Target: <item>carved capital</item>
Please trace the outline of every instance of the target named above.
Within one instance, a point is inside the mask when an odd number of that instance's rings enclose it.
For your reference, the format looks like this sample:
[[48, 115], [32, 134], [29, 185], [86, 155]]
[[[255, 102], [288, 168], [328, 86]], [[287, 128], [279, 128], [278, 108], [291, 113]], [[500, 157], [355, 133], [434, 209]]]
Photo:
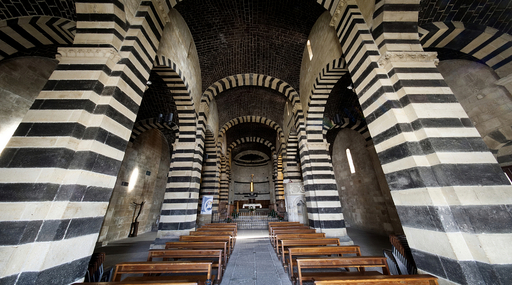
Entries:
[[116, 64], [121, 58], [119, 52], [114, 48], [88, 48], [66, 47], [58, 47], [58, 53], [55, 58], [60, 61], [61, 59], [66, 57], [85, 58], [108, 58]]
[[165, 5], [166, 5], [164, 0], [159, 0], [158, 3], [157, 7], [159, 11], [159, 12], [162, 16], [162, 20], [164, 21], [164, 24], [170, 22], [170, 18], [168, 16], [167, 12], [165, 10]]
[[397, 52], [387, 51], [378, 61], [379, 66], [383, 67], [387, 64], [391, 62], [433, 62], [437, 65], [439, 61], [437, 57], [437, 52]]
[[345, 0], [340, 0], [337, 6], [330, 22], [330, 26], [335, 27], [340, 20], [342, 13], [342, 8], [347, 5], [347, 1]]

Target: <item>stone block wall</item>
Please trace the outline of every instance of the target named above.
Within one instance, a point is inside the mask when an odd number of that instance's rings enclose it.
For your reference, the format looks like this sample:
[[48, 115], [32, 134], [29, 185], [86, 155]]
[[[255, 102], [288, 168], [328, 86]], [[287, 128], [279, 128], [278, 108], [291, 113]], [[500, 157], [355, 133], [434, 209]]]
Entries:
[[[116, 240], [128, 237], [129, 232], [134, 212], [134, 208], [133, 201], [139, 204], [143, 201], [145, 202], [142, 212], [138, 219], [139, 224], [138, 231], [139, 234], [150, 231], [159, 216], [164, 195], [170, 163], [170, 156], [169, 147], [164, 137], [160, 131], [154, 129], [145, 132], [138, 137], [134, 142], [132, 146], [127, 148], [123, 161], [103, 224], [98, 241], [104, 244]], [[128, 186], [124, 186], [123, 182], [130, 182], [130, 178], [135, 167], [139, 169], [139, 173], [133, 189], [130, 191]]]
[[[388, 207], [388, 205], [393, 203], [388, 188], [387, 195], [383, 195], [379, 181], [375, 171], [373, 163], [380, 163], [373, 160], [367, 148], [364, 138], [358, 133], [350, 129], [342, 129], [338, 134], [333, 144], [332, 161], [343, 211], [347, 225], [358, 228], [381, 234], [388, 234], [401, 232], [401, 227], [397, 218], [396, 209], [394, 206]], [[349, 148], [352, 156], [356, 172], [351, 174], [346, 154], [346, 148]], [[381, 180], [385, 180], [382, 174]], [[391, 216], [395, 218], [392, 222]]]
[[31, 106], [46, 82], [57, 65], [57, 60], [40, 57], [22, 57], [4, 61], [0, 66], [0, 154], [1, 152]]

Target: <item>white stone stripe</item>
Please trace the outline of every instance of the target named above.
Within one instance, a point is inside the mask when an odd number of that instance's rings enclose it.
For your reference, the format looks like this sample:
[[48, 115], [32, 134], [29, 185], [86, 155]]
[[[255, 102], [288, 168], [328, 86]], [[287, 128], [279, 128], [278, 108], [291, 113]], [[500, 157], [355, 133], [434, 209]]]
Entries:
[[20, 268], [22, 272], [41, 271], [60, 265], [72, 262], [76, 260], [90, 256], [94, 248], [98, 235], [96, 234], [92, 234], [73, 238], [50, 242], [41, 242], [31, 243], [13, 246], [0, 246], [0, 276], [7, 276], [19, 273]]
[[493, 164], [497, 162], [491, 152], [439, 152], [423, 156], [411, 156], [388, 163], [382, 165], [382, 168], [385, 174], [386, 174], [415, 167], [425, 167], [443, 164], [481, 164], [488, 163]]
[[[191, 222], [196, 220], [196, 218], [197, 214], [193, 213], [195, 214], [185, 215], [161, 215], [160, 219], [160, 223], [174, 223]], [[194, 204], [194, 209], [197, 209], [198, 205]]]
[[[64, 36], [65, 37], [67, 35], [56, 34], [53, 29], [49, 28], [51, 27], [47, 25], [47, 22], [52, 19], [52, 17], [46, 16], [44, 16], [37, 20], [37, 25], [42, 29], [57, 42], [62, 44], [66, 44], [66, 40], [62, 37]], [[73, 39], [70, 39], [70, 42], [73, 42]]]
[[14, 40], [19, 44], [23, 46], [28, 49], [34, 47], [34, 44], [33, 44], [20, 35], [14, 30], [10, 27], [9, 26], [5, 26], [1, 28], [2, 32], [3, 32]]
[[418, 188], [399, 191], [391, 191], [394, 203], [397, 206], [447, 206], [470, 205], [495, 205], [512, 204], [512, 195], [510, 195], [511, 188], [508, 184], [501, 186], [461, 186], [439, 187]]
[[121, 161], [124, 156], [124, 152], [95, 140], [82, 140], [72, 137], [13, 137], [9, 142], [9, 147], [12, 148], [65, 148], [77, 151], [92, 151], [101, 155]]
[[447, 31], [448, 27], [447, 25], [441, 22], [434, 22], [433, 24], [439, 28], [439, 30], [425, 43], [423, 45], [424, 48], [430, 47], [433, 43]]
[[475, 128], [423, 128], [413, 132], [404, 132], [397, 135], [379, 143], [375, 145], [376, 151], [380, 152], [395, 146], [401, 143], [413, 141], [420, 141], [427, 138], [441, 138], [446, 137], [461, 138], [482, 138], [478, 132]]
[[0, 183], [43, 183], [66, 184], [77, 184], [109, 188], [113, 188], [117, 177], [78, 169], [76, 170], [71, 170], [56, 168], [0, 168]]
[[464, 24], [460, 22], [451, 22], [455, 27], [455, 29], [448, 35], [442, 40], [439, 43], [436, 47], [437, 47], [441, 48], [445, 46], [449, 43], [462, 32], [465, 30]]
[[473, 260], [486, 263], [497, 264], [512, 264], [512, 247], [509, 246], [512, 241], [512, 234], [473, 234], [457, 232], [448, 233], [414, 228], [403, 226], [404, 231], [407, 236], [410, 247], [415, 249], [445, 257], [452, 259], [464, 261], [465, 260], [469, 261]]
[[46, 45], [50, 45], [54, 43], [51, 40], [47, 38], [33, 26], [30, 24], [30, 20], [34, 19], [31, 17], [23, 17], [18, 19], [18, 25], [43, 44]]
[[0, 216], [0, 221], [20, 221], [43, 220], [73, 219], [82, 218], [91, 218], [101, 216], [103, 216], [107, 209], [109, 202], [80, 202], [58, 201], [38, 201], [36, 202], [0, 202], [0, 208], [2, 212]]
[[485, 32], [481, 34], [477, 37], [471, 42], [462, 49], [461, 48], [461, 52], [468, 54], [472, 52], [473, 50], [492, 37], [498, 30], [488, 27], [485, 30]]

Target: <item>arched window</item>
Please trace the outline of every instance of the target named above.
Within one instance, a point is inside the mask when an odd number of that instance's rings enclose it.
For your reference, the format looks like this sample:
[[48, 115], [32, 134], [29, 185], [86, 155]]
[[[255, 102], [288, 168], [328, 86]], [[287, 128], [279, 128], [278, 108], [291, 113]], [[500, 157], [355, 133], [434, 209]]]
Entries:
[[351, 154], [350, 149], [347, 148], [346, 151], [346, 153], [350, 169], [350, 171], [352, 174], [355, 173], [355, 168], [353, 162], [353, 160]]

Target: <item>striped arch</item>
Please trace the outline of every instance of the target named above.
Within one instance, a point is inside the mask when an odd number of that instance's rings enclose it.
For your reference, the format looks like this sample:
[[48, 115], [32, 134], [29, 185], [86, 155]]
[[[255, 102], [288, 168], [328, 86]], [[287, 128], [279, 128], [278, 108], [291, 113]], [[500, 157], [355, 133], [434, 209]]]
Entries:
[[283, 132], [280, 126], [275, 122], [269, 119], [263, 117], [257, 116], [242, 116], [244, 117], [240, 117], [233, 119], [226, 123], [224, 125], [221, 129], [219, 133], [219, 137], [223, 136], [228, 129], [238, 124], [247, 123], [261, 123], [269, 126], [275, 130], [276, 130], [278, 138], [279, 138], [281, 142], [284, 137]]
[[0, 45], [0, 60], [1, 60], [19, 51], [36, 47], [47, 45], [67, 46], [72, 44], [75, 37], [76, 24], [74, 21], [63, 18], [48, 16], [30, 16], [0, 21], [0, 37], [3, 44]]
[[270, 88], [283, 94], [292, 104], [292, 106], [300, 102], [300, 97], [294, 88], [287, 83], [277, 78], [260, 74], [249, 74], [241, 74], [229, 76], [214, 83], [209, 87], [206, 90], [203, 94], [203, 99], [208, 105], [214, 97], [227, 90], [232, 88], [244, 86], [257, 86]]
[[258, 143], [262, 144], [270, 148], [272, 154], [275, 154], [276, 149], [275, 148], [272, 142], [269, 141], [265, 139], [258, 137], [244, 137], [246, 138], [241, 138], [231, 143], [227, 150], [227, 152], [226, 157], [230, 158], [231, 152], [236, 146], [237, 146], [242, 144], [251, 142]]
[[322, 130], [323, 126], [323, 119], [325, 107], [325, 104], [330, 94], [332, 89], [339, 79], [348, 72], [344, 58], [338, 58], [327, 64], [318, 75], [313, 86], [308, 102], [309, 110], [308, 108], [306, 125], [308, 142], [323, 142], [324, 138]]
[[348, 118], [341, 118], [341, 122], [337, 124], [333, 121], [331, 120], [329, 124], [324, 124], [324, 136], [329, 130], [336, 129], [340, 129], [349, 128], [356, 131], [362, 135], [365, 140], [368, 144], [371, 144], [372, 140], [371, 136], [369, 132], [368, 127], [364, 121], [356, 120], [358, 121], [354, 122]]
[[179, 69], [175, 63], [163, 56], [157, 56], [155, 62], [155, 66], [153, 69], [164, 81], [173, 96], [177, 109], [180, 128], [180, 133], [179, 140], [183, 142], [191, 142], [195, 141], [196, 135], [196, 118], [194, 104], [191, 95], [190, 89], [183, 72]]
[[140, 121], [136, 122], [133, 128], [129, 141], [128, 146], [132, 145], [136, 138], [144, 132], [151, 129], [157, 129], [161, 130], [166, 129], [172, 130], [174, 133], [175, 137], [179, 137], [179, 130], [178, 126], [174, 123], [172, 121], [169, 125], [167, 122], [158, 122], [158, 118], [149, 118], [151, 119], [147, 119]]
[[421, 27], [419, 30], [421, 43], [424, 49], [433, 48], [446, 48], [462, 52], [476, 58], [496, 71], [500, 77], [504, 77], [512, 73], [512, 36], [490, 27], [474, 24], [467, 24], [460, 22], [434, 22]]

